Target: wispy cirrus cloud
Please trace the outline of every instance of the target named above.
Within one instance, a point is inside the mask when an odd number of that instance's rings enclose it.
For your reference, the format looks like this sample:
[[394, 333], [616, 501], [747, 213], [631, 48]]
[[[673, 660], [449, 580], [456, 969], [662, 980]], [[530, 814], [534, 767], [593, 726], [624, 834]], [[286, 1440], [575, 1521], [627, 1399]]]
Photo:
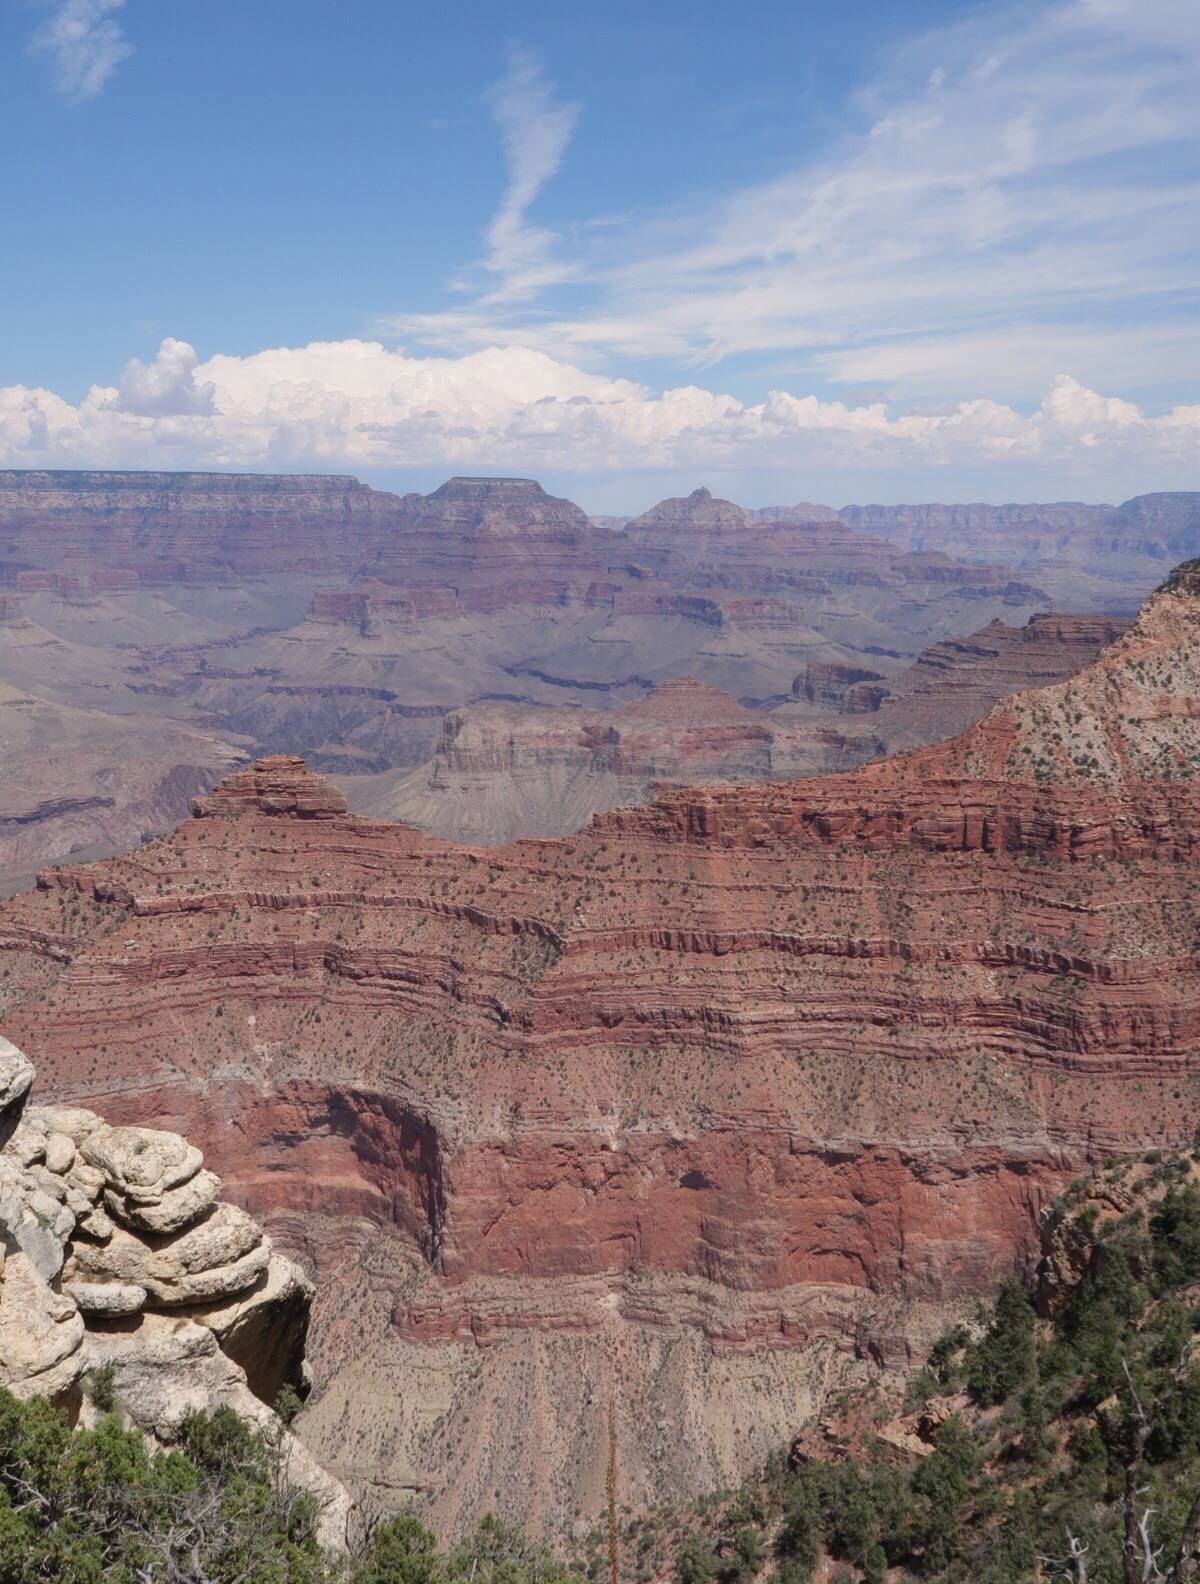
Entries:
[[485, 293], [487, 302], [522, 300], [565, 277], [563, 267], [550, 259], [557, 234], [529, 223], [528, 212], [541, 190], [560, 167], [581, 107], [558, 99], [555, 85], [546, 79], [540, 54], [517, 44], [510, 49], [507, 74], [489, 93], [494, 119], [500, 130], [509, 180], [499, 205], [486, 231], [487, 252], [482, 264], [493, 278]]
[[30, 42], [30, 51], [52, 56], [56, 88], [64, 95], [77, 102], [97, 96], [122, 60], [134, 53], [120, 26], [109, 13], [122, 9], [126, 0], [65, 0], [34, 34]]
[[[1036, 401], [1072, 349], [1087, 365], [1065, 365], [1102, 384], [1119, 378], [1146, 392], [1163, 382], [1155, 349], [1170, 347], [1172, 373], [1200, 353], [1200, 233], [1194, 221], [1200, 196], [1200, 9], [1190, 0], [1046, 0], [986, 14], [916, 41], [846, 108], [847, 132], [837, 145], [776, 179], [610, 232], [578, 227], [558, 247], [559, 276], [517, 302], [489, 292], [439, 313], [396, 315], [380, 331], [439, 350], [461, 352], [487, 345], [524, 345], [593, 365], [713, 367], [734, 356], [830, 387], [867, 378], [885, 382], [896, 399], [959, 398], [982, 391], [1005, 400]], [[1148, 344], [1137, 368], [1105, 366], [1109, 338], [1127, 360], [1131, 335], [1144, 327]]]

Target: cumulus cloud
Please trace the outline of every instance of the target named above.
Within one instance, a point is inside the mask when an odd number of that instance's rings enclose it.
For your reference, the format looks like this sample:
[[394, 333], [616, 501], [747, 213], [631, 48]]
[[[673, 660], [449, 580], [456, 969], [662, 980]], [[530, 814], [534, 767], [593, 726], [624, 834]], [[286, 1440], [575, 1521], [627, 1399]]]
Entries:
[[[726, 358], [780, 360], [816, 385], [883, 381], [896, 399], [968, 397], [980, 389], [1019, 404], [1037, 399], [1063, 366], [1104, 384], [1127, 377], [1143, 390], [1178, 388], [1200, 355], [1193, 285], [1200, 271], [1200, 157], [1200, 8], [1188, 0], [1042, 0], [1006, 8], [974, 8], [970, 20], [925, 36], [897, 54], [846, 110], [847, 135], [829, 150], [777, 178], [714, 200], [673, 199], [668, 216], [635, 217], [618, 229], [581, 226], [562, 238], [555, 253], [569, 289], [553, 284], [517, 303], [486, 294], [442, 312], [381, 320], [380, 330], [443, 352], [486, 345], [532, 345], [568, 361], [714, 366]], [[1129, 369], [1105, 362], [1114, 340]], [[1140, 358], [1133, 337], [1148, 333]]]
[[891, 411], [883, 402], [847, 403], [777, 389], [752, 405], [695, 384], [661, 390], [591, 372], [530, 348], [495, 348], [451, 358], [408, 356], [371, 341], [342, 341], [198, 361], [187, 342], [168, 340], [150, 366], [132, 362], [118, 387], [94, 387], [75, 405], [46, 390], [0, 387], [0, 466], [107, 466], [370, 470], [410, 467], [597, 475], [642, 470], [699, 476], [731, 471], [853, 473], [868, 492], [873, 473], [908, 471], [928, 499], [937, 470], [965, 468], [1000, 492], [1013, 474], [1044, 477], [1053, 491], [1069, 478], [1092, 494], [1120, 474], [1136, 489], [1164, 482], [1191, 482], [1200, 448], [1200, 405], [1178, 406], [1159, 417], [1061, 375], [1030, 414], [982, 397], [936, 411]]
[[509, 182], [487, 232], [488, 251], [484, 265], [499, 281], [487, 293], [491, 301], [526, 297], [563, 276], [562, 267], [551, 264], [550, 255], [556, 237], [552, 231], [530, 225], [527, 213], [544, 186], [559, 168], [579, 112], [579, 105], [558, 101], [555, 85], [544, 78], [541, 56], [525, 47], [515, 46], [510, 50], [507, 74], [490, 94], [494, 118], [500, 130]]
[[162, 342], [154, 361], [148, 365], [136, 358], [129, 360], [122, 378], [114, 407], [121, 412], [150, 418], [213, 413], [215, 387], [211, 382], [200, 384], [195, 379], [197, 356], [191, 344], [167, 337]]
[[119, 64], [133, 52], [120, 26], [109, 14], [124, 7], [125, 0], [65, 0], [35, 33], [30, 44], [31, 52], [52, 55], [57, 90], [76, 102], [97, 96]]

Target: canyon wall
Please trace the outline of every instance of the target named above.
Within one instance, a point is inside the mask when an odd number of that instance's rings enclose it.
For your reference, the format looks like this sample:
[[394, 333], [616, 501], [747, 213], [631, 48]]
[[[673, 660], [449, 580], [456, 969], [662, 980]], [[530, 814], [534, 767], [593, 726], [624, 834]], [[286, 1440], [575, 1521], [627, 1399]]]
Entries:
[[[738, 1448], [722, 1443], [714, 1360], [769, 1359], [795, 1415], [840, 1370], [918, 1358], [937, 1327], [1007, 1270], [1032, 1271], [1039, 1212], [1064, 1182], [1101, 1156], [1188, 1140], [1200, 1118], [1200, 641], [1200, 574], [1185, 569], [1078, 678], [1007, 698], [960, 738], [839, 776], [766, 786], [693, 788], [601, 816], [575, 837], [477, 850], [346, 813], [340, 793], [292, 757], [263, 761], [197, 801], [190, 822], [122, 859], [60, 866], [0, 910], [3, 1026], [32, 1052], [57, 1099], [93, 1101], [113, 1118], [153, 1113], [200, 1142], [235, 1196], [334, 1280], [313, 1329], [322, 1396], [309, 1413], [351, 1471], [365, 1437], [429, 1510], [457, 1521], [482, 1508], [498, 1465], [456, 1458], [453, 1438], [421, 1439], [421, 1415], [453, 1410], [469, 1434], [496, 1413], [546, 1412], [568, 1379], [626, 1390], [648, 1498], [680, 1489], [685, 1471], [656, 1453], [658, 1386], [631, 1384], [633, 1359], [684, 1377], [706, 1479], [744, 1468], [776, 1425], [739, 1387], [734, 1396], [753, 1431]], [[546, 1433], [549, 1463], [505, 1498], [551, 1527], [600, 1497], [591, 1461], [567, 1478], [557, 1458], [588, 1431], [587, 1405], [573, 1397]]]

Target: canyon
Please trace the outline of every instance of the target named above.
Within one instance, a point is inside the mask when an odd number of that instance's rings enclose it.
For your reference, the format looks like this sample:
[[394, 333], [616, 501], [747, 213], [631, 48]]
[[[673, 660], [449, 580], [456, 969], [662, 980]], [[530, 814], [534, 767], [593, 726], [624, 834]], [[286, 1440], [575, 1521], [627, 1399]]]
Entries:
[[809, 662], [793, 681], [791, 696], [771, 709], [751, 710], [720, 690], [687, 675], [658, 685], [641, 699], [602, 710], [490, 702], [447, 714], [436, 753], [425, 766], [340, 779], [356, 812], [412, 824], [448, 839], [487, 844], [578, 831], [599, 811], [643, 803], [667, 786], [711, 782], [765, 782], [836, 771], [952, 736], [982, 717], [1003, 696], [1071, 677], [1129, 626], [1122, 617], [1038, 615], [1020, 629], [995, 620], [979, 633], [933, 645], [899, 676], [837, 663]]
[[[966, 673], [978, 708], [1015, 652], [1080, 643], [1094, 655], [1076, 676], [1008, 694], [952, 739], [818, 778], [682, 788], [597, 815], [574, 835], [472, 847], [349, 811], [344, 793], [293, 754], [276, 754], [225, 777], [176, 830], [100, 863], [62, 862], [0, 908], [0, 1014], [58, 1104], [93, 1104], [118, 1123], [152, 1115], [201, 1147], [233, 1198], [318, 1275], [311, 1352], [317, 1390], [298, 1427], [345, 1482], [407, 1499], [449, 1533], [489, 1508], [560, 1535], [602, 1510], [609, 1400], [620, 1401], [620, 1459], [634, 1506], [734, 1482], [843, 1385], [920, 1359], [937, 1330], [1009, 1271], [1033, 1277], [1041, 1211], [1066, 1183], [1109, 1155], [1186, 1142], [1200, 1117], [1200, 564], [1175, 572], [1123, 632], [1054, 619], [1000, 632], [976, 623], [973, 658], [940, 634], [900, 688], [860, 652], [816, 655], [791, 674], [787, 697], [844, 723], [899, 710], [890, 731], [918, 731], [921, 688]], [[706, 698], [703, 705], [752, 752], [762, 711]], [[704, 676], [664, 692], [686, 714]], [[720, 520], [702, 523], [705, 559], [719, 556]], [[732, 583], [747, 560], [737, 548], [721, 571]], [[697, 516], [724, 519], [724, 505], [700, 498]]]
[[[793, 683], [811, 668], [826, 681], [849, 669], [893, 685], [931, 646], [1025, 623], [1053, 609], [1126, 618], [1175, 561], [1200, 550], [1198, 496], [1144, 496], [1120, 506], [846, 508], [838, 514], [808, 504], [751, 512], [701, 489], [614, 525], [522, 479], [453, 479], [427, 496], [389, 494], [342, 476], [0, 472], [0, 890], [19, 890], [49, 860], [114, 852], [177, 823], [192, 796], [254, 757], [285, 751], [346, 782], [353, 803], [369, 813], [391, 807], [447, 833], [481, 839], [560, 832], [615, 801], [642, 798], [665, 780], [792, 774], [845, 767], [895, 744], [885, 728], [868, 754], [840, 704], [824, 683], [801, 699]], [[588, 733], [592, 715], [643, 705], [655, 717], [654, 689], [693, 676], [722, 719], [737, 705], [759, 715], [776, 752], [746, 751], [741, 723], [722, 758], [714, 743], [696, 755], [698, 695], [674, 745], [670, 710], [650, 724], [646, 761], [613, 781], [600, 761], [583, 764], [563, 711], [575, 710]], [[454, 758], [451, 718], [488, 739], [511, 711], [517, 740], [550, 772], [532, 803], [492, 771], [486, 816], [448, 831], [454, 799], [429, 799], [417, 784]], [[957, 706], [943, 719], [926, 696], [920, 724], [894, 740], [913, 747], [968, 724]]]

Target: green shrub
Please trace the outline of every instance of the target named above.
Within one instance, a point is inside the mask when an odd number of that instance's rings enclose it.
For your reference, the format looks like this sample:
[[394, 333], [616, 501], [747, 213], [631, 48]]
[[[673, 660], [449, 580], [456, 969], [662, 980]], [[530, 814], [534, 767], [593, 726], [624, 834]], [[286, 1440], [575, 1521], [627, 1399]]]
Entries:
[[966, 1350], [966, 1382], [971, 1395], [984, 1407], [1001, 1403], [1032, 1379], [1036, 1366], [1034, 1343], [1035, 1314], [1027, 1295], [1015, 1278], [1009, 1277], [1002, 1281], [985, 1334]]

